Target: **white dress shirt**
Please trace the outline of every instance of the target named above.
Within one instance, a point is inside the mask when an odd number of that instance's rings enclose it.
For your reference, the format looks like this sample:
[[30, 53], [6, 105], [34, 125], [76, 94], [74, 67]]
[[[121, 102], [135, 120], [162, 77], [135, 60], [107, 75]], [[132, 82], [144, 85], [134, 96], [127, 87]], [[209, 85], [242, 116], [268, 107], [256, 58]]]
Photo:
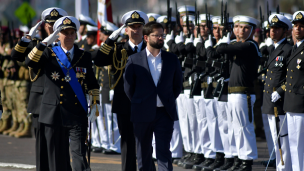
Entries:
[[298, 48], [304, 40], [304, 39], [300, 41], [299, 40], [296, 44]]
[[128, 42], [134, 52], [135, 48], [136, 45], [138, 47], [137, 52], [140, 52], [142, 47], [143, 41], [137, 45], [133, 44], [129, 39]]
[[61, 47], [66, 55], [67, 52], [70, 52], [69, 58], [70, 56], [72, 62], [73, 59], [74, 53], [74, 45], [69, 51], [64, 48], [61, 46]]
[[274, 44], [275, 49], [287, 38], [284, 38], [278, 42]]
[[[149, 48], [146, 48], [147, 58], [148, 63], [151, 74], [156, 87], [158, 87], [157, 86], [160, 76], [162, 68], [161, 49], [159, 53], [155, 58], [148, 49]], [[157, 96], [157, 107], [163, 107], [163, 105], [158, 95]]]

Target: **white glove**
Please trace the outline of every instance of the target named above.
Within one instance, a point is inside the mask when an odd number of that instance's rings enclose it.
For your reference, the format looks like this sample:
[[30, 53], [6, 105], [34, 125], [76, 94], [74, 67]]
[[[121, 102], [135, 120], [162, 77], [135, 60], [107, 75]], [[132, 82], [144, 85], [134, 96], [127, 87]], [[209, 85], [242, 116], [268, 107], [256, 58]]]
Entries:
[[268, 47], [272, 45], [273, 45], [273, 41], [270, 37], [268, 38], [267, 38], [265, 42]]
[[206, 50], [208, 47], [212, 47], [213, 45], [211, 35], [209, 35], [207, 41], [206, 39], [204, 45]]
[[174, 31], [172, 30], [170, 34], [167, 34], [164, 42], [164, 46], [167, 50], [169, 47], [167, 43], [171, 40], [174, 40]]
[[175, 38], [175, 43], [177, 44], [183, 42], [184, 42], [183, 32], [181, 31], [179, 36], [178, 34]]
[[124, 25], [126, 24], [122, 25], [119, 29], [114, 31], [109, 37], [109, 39], [114, 40], [118, 39], [117, 38], [120, 34], [122, 30], [126, 25]]
[[230, 78], [228, 78], [223, 81], [225, 82], [229, 82]]
[[276, 91], [272, 93], [271, 96], [271, 100], [272, 102], [276, 102], [277, 100], [281, 98], [281, 96], [276, 92], [278, 91]]
[[266, 46], [266, 43], [265, 42], [261, 42], [259, 47], [260, 49], [265, 46]]
[[57, 28], [52, 34], [51, 34], [42, 41], [43, 43], [47, 43], [47, 46], [51, 44], [56, 40], [59, 38], [58, 33], [61, 31], [62, 27]]
[[42, 23], [42, 21], [41, 21], [39, 22], [35, 25], [35, 26], [31, 28], [28, 34], [25, 35], [32, 37], [30, 38], [33, 39], [39, 32], [38, 27], [39, 29], [39, 27]]
[[193, 43], [195, 47], [196, 47], [199, 42], [202, 43], [202, 39], [200, 34], [197, 36], [199, 37], [194, 39], [194, 43]]
[[186, 38], [185, 43], [185, 45], [189, 43], [193, 43], [193, 33], [192, 35], [191, 33], [190, 38]]
[[213, 83], [212, 82], [212, 77], [208, 77], [207, 80], [207, 84]]
[[222, 77], [218, 79], [217, 82], [219, 82], [224, 81], [224, 77]]
[[230, 44], [230, 32], [228, 32], [227, 35], [222, 38], [220, 43], [225, 43]]
[[[88, 118], [90, 122], [95, 122], [96, 118], [97, 120], [96, 111], [96, 107], [98, 107], [98, 111], [100, 111], [101, 108], [99, 104], [93, 104], [91, 109], [91, 113], [89, 117]], [[99, 113], [98, 114], [99, 116]]]

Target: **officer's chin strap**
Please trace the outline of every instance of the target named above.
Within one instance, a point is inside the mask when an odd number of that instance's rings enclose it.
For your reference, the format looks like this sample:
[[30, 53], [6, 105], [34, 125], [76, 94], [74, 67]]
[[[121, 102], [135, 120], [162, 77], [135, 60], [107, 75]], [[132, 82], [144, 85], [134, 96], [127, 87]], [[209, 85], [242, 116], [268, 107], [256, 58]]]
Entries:
[[278, 138], [280, 138], [280, 134], [283, 126], [285, 122], [287, 115], [287, 113], [285, 116], [282, 124], [279, 132], [278, 135], [277, 139], [276, 139], [274, 147], [272, 151], [269, 159], [266, 167], [265, 171], [267, 171], [268, 167], [270, 161], [274, 151], [275, 151], [275, 147], [278, 142]]

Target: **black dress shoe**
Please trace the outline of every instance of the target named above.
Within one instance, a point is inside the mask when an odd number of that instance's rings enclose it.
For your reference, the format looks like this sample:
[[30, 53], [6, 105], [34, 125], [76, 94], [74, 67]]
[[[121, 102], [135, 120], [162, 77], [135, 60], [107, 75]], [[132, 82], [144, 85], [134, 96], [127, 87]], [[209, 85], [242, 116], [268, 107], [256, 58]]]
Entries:
[[178, 161], [182, 158], [172, 158], [172, 163], [174, 164], [178, 164]]
[[238, 170], [241, 164], [242, 164], [242, 160], [240, 159], [236, 156], [235, 158], [234, 156], [234, 161], [233, 166], [226, 170], [229, 171], [234, 171]]
[[202, 171], [212, 171], [217, 168], [222, 167], [220, 166], [224, 165], [225, 161], [224, 156], [226, 155], [223, 153], [218, 153], [217, 151], [216, 156], [216, 157], [213, 163], [210, 165], [206, 167], [204, 167], [203, 166]]
[[195, 165], [191, 168], [198, 171], [201, 171], [203, 167], [207, 167], [213, 163], [215, 159], [207, 158], [205, 158], [205, 161], [198, 165]]
[[179, 160], [177, 165], [180, 167], [184, 167], [183, 166], [184, 161], [185, 161], [193, 155], [193, 153], [188, 153], [185, 155]]
[[235, 170], [238, 171], [252, 171], [253, 160], [242, 160], [242, 164], [240, 165], [239, 169]]
[[120, 154], [112, 150], [107, 150], [105, 149], [101, 152], [104, 154]]
[[97, 153], [101, 153], [104, 149], [105, 148], [99, 147], [92, 147], [91, 150], [92, 152]]
[[267, 161], [263, 161], [260, 163], [266, 167], [267, 165], [267, 163], [269, 168], [270, 167], [276, 167], [276, 159], [272, 159], [274, 160], [270, 160], [269, 163], [269, 165], [268, 163], [268, 159]]
[[197, 165], [203, 162], [204, 160], [205, 159], [203, 154], [194, 154], [193, 156], [184, 162], [183, 168], [187, 169], [191, 169], [194, 165]]
[[234, 158], [225, 158], [225, 164], [218, 168], [213, 170], [214, 171], [225, 171], [233, 166], [234, 162]]

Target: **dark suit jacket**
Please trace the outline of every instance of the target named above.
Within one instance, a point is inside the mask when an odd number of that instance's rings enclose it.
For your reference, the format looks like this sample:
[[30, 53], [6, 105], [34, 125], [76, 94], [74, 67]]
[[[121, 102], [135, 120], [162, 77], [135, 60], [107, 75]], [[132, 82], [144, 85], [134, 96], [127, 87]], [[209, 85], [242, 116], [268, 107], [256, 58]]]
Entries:
[[[286, 64], [291, 53], [292, 46], [288, 43], [286, 39], [272, 52], [269, 52], [270, 55], [267, 64], [267, 72], [266, 74], [267, 78], [265, 79], [263, 101], [263, 107], [262, 112], [265, 114], [274, 114], [274, 107], [277, 107], [280, 115], [284, 115], [283, 107], [284, 99], [284, 93], [285, 93], [280, 86], [285, 83], [286, 79], [286, 72], [287, 66]], [[277, 92], [280, 94], [281, 98], [275, 103], [271, 102], [271, 95], [275, 86]], [[283, 58], [282, 64], [283, 64], [281, 68], [278, 64], [276, 67], [276, 63], [280, 64], [282, 62], [276, 62], [276, 57], [278, 56], [282, 56]]]
[[161, 52], [162, 64], [162, 68], [159, 80], [157, 86], [155, 86], [149, 67], [147, 59], [146, 50], [144, 50], [139, 53], [133, 55], [129, 57], [124, 75], [124, 89], [128, 97], [131, 101], [131, 122], [151, 122], [155, 119], [156, 111], [156, 100], [158, 95], [167, 112], [174, 121], [178, 120], [175, 101], [179, 95], [182, 89], [182, 74], [180, 64], [178, 58], [174, 54], [163, 51]]
[[[287, 68], [286, 83], [284, 86], [280, 86], [284, 88], [285, 85], [286, 90], [285, 92], [284, 107], [283, 106], [284, 111], [288, 112], [299, 113], [304, 113], [304, 78], [303, 80], [304, 72], [304, 43], [300, 43], [302, 44], [293, 52], [291, 54], [287, 62]], [[299, 63], [300, 68], [298, 70], [297, 65], [297, 61], [301, 59], [300, 65]]]
[[[42, 55], [35, 54], [39, 60], [35, 61], [27, 57], [25, 61], [28, 66], [35, 69], [40, 68], [43, 70], [44, 78], [44, 89], [40, 111], [39, 122], [52, 125], [56, 125], [71, 126], [83, 124], [83, 125], [87, 124], [87, 114], [78, 99], [69, 83], [64, 80], [64, 74], [60, 66], [57, 61], [56, 56], [50, 49], [40, 44], [39, 43], [36, 47], [38, 50], [43, 51]], [[77, 45], [74, 45], [74, 56], [71, 62], [72, 66], [76, 64], [73, 68], [76, 74], [76, 67], [81, 67], [86, 69], [85, 79], [80, 78], [77, 80], [81, 83], [83, 80], [82, 88], [84, 95], [87, 84], [87, 90], [99, 89], [99, 87], [92, 68], [91, 55], [89, 52], [85, 52], [79, 49]], [[52, 73], [56, 73], [55, 72], [59, 74], [59, 79], [55, 79], [52, 77]]]

